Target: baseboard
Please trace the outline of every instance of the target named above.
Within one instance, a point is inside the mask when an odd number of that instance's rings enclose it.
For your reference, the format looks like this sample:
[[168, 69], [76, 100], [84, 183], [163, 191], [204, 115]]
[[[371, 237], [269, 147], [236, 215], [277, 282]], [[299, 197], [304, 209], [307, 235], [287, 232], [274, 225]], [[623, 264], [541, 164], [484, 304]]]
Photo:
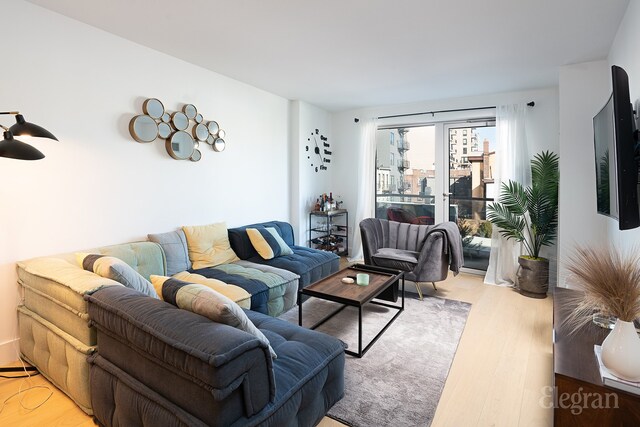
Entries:
[[19, 338], [16, 338], [0, 344], [0, 366], [3, 366], [13, 362], [17, 361], [19, 356]]

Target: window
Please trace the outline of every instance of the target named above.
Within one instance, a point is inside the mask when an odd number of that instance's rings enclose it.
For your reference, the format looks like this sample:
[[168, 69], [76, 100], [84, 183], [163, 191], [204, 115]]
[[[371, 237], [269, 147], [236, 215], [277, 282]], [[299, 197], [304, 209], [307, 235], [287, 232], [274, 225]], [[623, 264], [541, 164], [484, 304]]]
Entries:
[[463, 144], [466, 145], [467, 145], [467, 138], [463, 138]]
[[395, 136], [393, 132], [390, 132], [390, 145], [394, 145], [394, 136]]
[[463, 136], [467, 136], [467, 131], [465, 128], [463, 131]]
[[463, 154], [467, 154], [467, 149], [465, 146], [463, 149]]
[[390, 155], [390, 165], [395, 165], [395, 156], [393, 152], [391, 152]]

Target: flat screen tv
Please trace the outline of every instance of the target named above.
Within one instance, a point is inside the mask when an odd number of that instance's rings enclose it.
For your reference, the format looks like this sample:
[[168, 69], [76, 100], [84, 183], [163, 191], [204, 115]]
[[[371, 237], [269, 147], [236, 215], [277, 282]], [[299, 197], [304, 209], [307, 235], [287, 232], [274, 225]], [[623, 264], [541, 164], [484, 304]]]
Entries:
[[596, 174], [597, 206], [598, 213], [609, 216], [618, 220], [620, 231], [640, 227], [640, 211], [638, 203], [638, 186], [639, 180], [638, 149], [634, 133], [635, 129], [634, 114], [630, 99], [629, 86], [627, 73], [620, 67], [613, 65], [612, 70], [612, 77], [613, 89], [611, 97], [599, 113], [593, 118]]

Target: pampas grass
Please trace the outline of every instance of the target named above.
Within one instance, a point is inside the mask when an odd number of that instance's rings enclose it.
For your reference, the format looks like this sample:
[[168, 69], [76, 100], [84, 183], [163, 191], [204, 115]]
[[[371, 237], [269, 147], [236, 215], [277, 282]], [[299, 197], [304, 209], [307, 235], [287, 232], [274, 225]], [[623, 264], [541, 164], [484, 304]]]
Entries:
[[630, 253], [624, 254], [612, 247], [586, 248], [578, 247], [575, 254], [569, 260], [568, 270], [572, 273], [584, 292], [574, 303], [575, 307], [567, 322], [575, 331], [585, 324], [591, 321], [594, 310], [605, 316], [614, 316], [623, 321], [631, 322], [640, 317], [640, 254], [636, 248]]

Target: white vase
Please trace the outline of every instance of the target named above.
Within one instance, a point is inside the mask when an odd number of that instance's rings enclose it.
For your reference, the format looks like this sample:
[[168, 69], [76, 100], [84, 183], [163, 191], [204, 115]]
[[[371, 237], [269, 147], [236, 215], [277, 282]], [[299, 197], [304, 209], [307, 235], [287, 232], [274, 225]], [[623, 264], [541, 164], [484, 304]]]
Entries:
[[602, 345], [602, 361], [605, 366], [611, 373], [620, 378], [631, 381], [640, 381], [640, 339], [632, 322], [628, 322], [618, 319], [613, 329], [606, 338]]

